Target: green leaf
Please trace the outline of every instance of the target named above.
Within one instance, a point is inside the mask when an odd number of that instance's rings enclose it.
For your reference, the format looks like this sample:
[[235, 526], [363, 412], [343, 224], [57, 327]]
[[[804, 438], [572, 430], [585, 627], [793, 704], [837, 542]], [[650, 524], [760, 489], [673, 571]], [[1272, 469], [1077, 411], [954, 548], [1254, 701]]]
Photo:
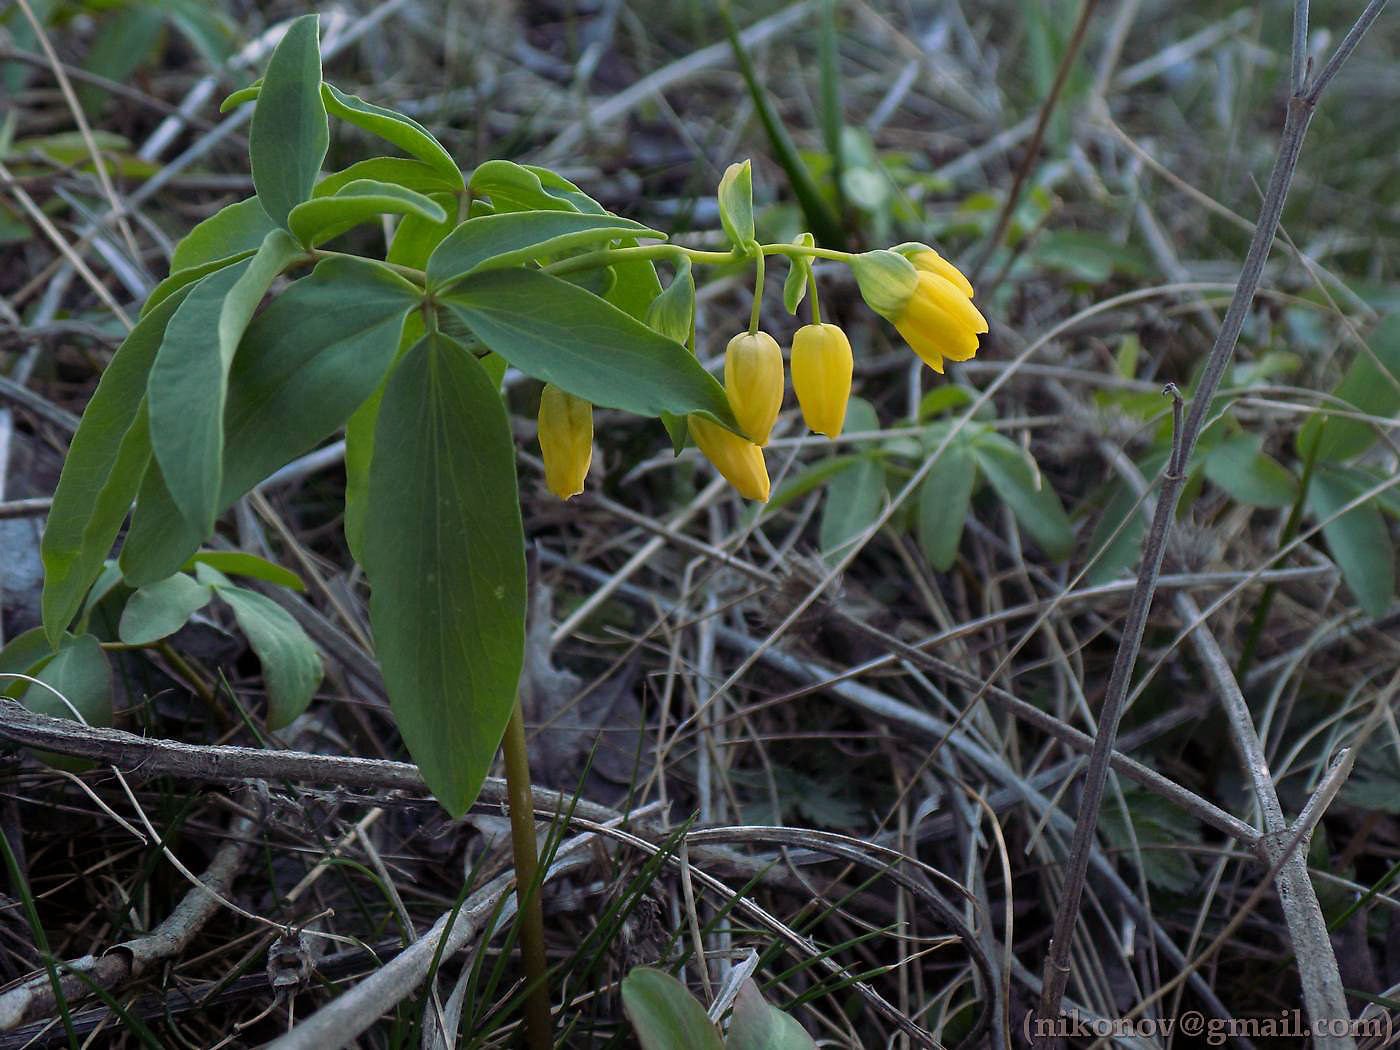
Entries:
[[292, 234], [306, 247], [321, 243], [355, 226], [386, 214], [414, 215], [433, 223], [447, 222], [447, 214], [441, 206], [427, 196], [395, 184], [362, 179], [348, 183], [339, 189], [335, 195], [316, 197], [297, 205], [289, 214], [287, 222]]
[[397, 725], [429, 788], [448, 812], [459, 817], [474, 801], [493, 760], [514, 704], [523, 657], [525, 598], [524, 541], [514, 463], [515, 449], [504, 403], [477, 360], [460, 345], [439, 334], [423, 338], [394, 368], [379, 407], [364, 529], [364, 566], [371, 585], [371, 617], [376, 647]]
[[368, 180], [392, 184], [430, 196], [447, 193], [455, 205], [460, 187], [431, 166], [415, 159], [398, 157], [380, 156], [357, 162], [344, 169], [326, 176], [317, 183], [313, 192], [313, 199], [335, 195], [341, 188], [355, 181]]
[[478, 269], [510, 267], [592, 244], [601, 244], [622, 236], [664, 238], [664, 234], [632, 221], [611, 216], [554, 211], [523, 211], [485, 216], [462, 223], [437, 247], [428, 263], [427, 272], [430, 285], [441, 286]]
[[795, 1019], [765, 1001], [753, 979], [749, 978], [740, 985], [734, 1004], [731, 1021], [725, 1044], [726, 1050], [816, 1050], [816, 1044], [811, 1037]]
[[259, 77], [246, 87], [234, 91], [224, 98], [219, 107], [219, 113], [223, 114], [248, 102], [256, 100], [260, 95], [263, 82], [263, 78]]
[[250, 127], [249, 150], [254, 186], [265, 210], [275, 224], [286, 226], [290, 210], [310, 197], [329, 144], [328, 120], [321, 90], [321, 66], [318, 35], [319, 17], [313, 13], [295, 19], [274, 51], [267, 68]]
[[970, 509], [971, 497], [976, 479], [976, 462], [963, 442], [951, 442], [924, 480], [920, 489], [918, 511], [918, 537], [921, 548], [932, 566], [940, 572], [947, 572], [956, 560], [961, 538]]
[[[667, 288], [653, 299], [645, 315], [645, 324], [669, 339], [689, 347], [693, 331], [695, 312], [695, 288], [691, 263], [688, 257], [682, 255], [677, 264], [675, 275]], [[684, 417], [664, 412], [660, 417], [668, 432], [675, 454], [679, 455], [686, 446], [689, 439], [688, 427]]]
[[[840, 549], [863, 533], [879, 515], [885, 494], [885, 467], [882, 459], [875, 453], [858, 455], [850, 466], [834, 475], [828, 488], [819, 531], [819, 548], [828, 559], [834, 561], [845, 552]], [[852, 397], [848, 405], [846, 420], [846, 433], [856, 433], [880, 430], [878, 414], [870, 403], [859, 397]]]
[[[0, 650], [0, 676], [21, 674], [35, 674], [35, 667], [41, 667], [54, 657], [55, 649], [46, 637], [42, 627], [34, 627], [12, 638]], [[24, 685], [23, 681], [16, 682], [8, 678], [0, 677], [0, 694], [17, 697], [23, 691]]]
[[[1144, 873], [1151, 884], [1173, 893], [1188, 894], [1198, 883], [1199, 875], [1193, 855], [1202, 844], [1199, 826], [1195, 819], [1169, 802], [1133, 785], [1124, 785], [1123, 793], [1127, 811], [1126, 818], [1122, 807], [1112, 804], [1104, 806], [1100, 816], [1102, 833], [1111, 844], [1131, 857], [1134, 841], [1141, 850], [1140, 859]], [[1133, 824], [1130, 831], [1127, 820]]]
[[726, 427], [736, 427], [724, 391], [685, 347], [668, 339], [609, 304], [568, 283], [536, 270], [485, 270], [467, 277], [442, 299], [483, 344], [521, 370], [595, 404], [648, 416], [705, 412]]
[[945, 383], [938, 386], [921, 399], [917, 416], [918, 421], [922, 423], [936, 416], [971, 403], [972, 395], [966, 388], [950, 383]]
[[169, 297], [206, 277], [227, 267], [250, 259], [255, 253], [255, 249], [238, 253], [229, 257], [175, 271], [156, 285], [147, 298], [140, 311], [140, 318], [146, 316]]
[[748, 511], [752, 518], [761, 518], [765, 520], [809, 493], [821, 487], [835, 475], [854, 465], [862, 458], [858, 455], [848, 454], [827, 456], [804, 468], [775, 491], [767, 504], [751, 506]]
[[997, 494], [1011, 509], [1020, 525], [1052, 559], [1067, 557], [1074, 544], [1074, 533], [1059, 498], [1044, 480], [1028, 455], [1007, 438], [992, 431], [979, 436], [972, 446], [979, 468]]
[[206, 565], [224, 574], [248, 577], [301, 592], [305, 591], [305, 584], [299, 576], [284, 567], [252, 554], [239, 551], [200, 551], [182, 566], [182, 571], [193, 571], [200, 565]]
[[624, 1012], [633, 1026], [642, 1050], [724, 1050], [719, 1035], [707, 1017], [705, 1010], [677, 979], [659, 970], [638, 966], [622, 981], [622, 997]]
[[[346, 481], [344, 530], [349, 550], [357, 563], [364, 567], [364, 526], [369, 500], [369, 476], [379, 409], [388, 379], [387, 374], [369, 397], [351, 416], [346, 425], [346, 446], [345, 461]], [[395, 363], [424, 336], [425, 326], [421, 313], [413, 312], [405, 320], [394, 359]]]
[[321, 261], [309, 277], [296, 281], [250, 324], [232, 368], [223, 425], [226, 455], [218, 509], [219, 513], [263, 479], [334, 432], [374, 392], [393, 359], [406, 315], [421, 303], [421, 291], [382, 265], [368, 260], [334, 257]]
[[[247, 637], [262, 666], [264, 682], [268, 693], [268, 726], [274, 730], [283, 728], [304, 712], [323, 676], [322, 662], [315, 646], [297, 621], [277, 603], [259, 593], [234, 586], [211, 574], [206, 576], [217, 596], [231, 607], [238, 625]], [[201, 565], [201, 576], [209, 573], [208, 567]]]
[[410, 214], [403, 217], [394, 232], [386, 257], [387, 262], [420, 270], [425, 270], [432, 253], [441, 242], [458, 225], [455, 196], [447, 193], [434, 193], [429, 197], [445, 210], [446, 218], [440, 222], [432, 222], [419, 216]]
[[[1361, 350], [1332, 394], [1362, 413], [1388, 419], [1400, 411], [1400, 313], [1385, 318], [1371, 334], [1367, 344], [1375, 358]], [[1316, 455], [1320, 461], [1339, 461], [1349, 459], [1371, 447], [1379, 439], [1376, 427], [1363, 421], [1327, 417], [1323, 408], [1300, 429], [1295, 443], [1300, 459], [1308, 459], [1307, 451], [1314, 441], [1320, 440]]]
[[[133, 4], [115, 9], [100, 23], [94, 43], [83, 64], [84, 69], [99, 76], [119, 82], [125, 81], [149, 58], [161, 39], [164, 23], [159, 12]], [[107, 89], [91, 83], [80, 83], [74, 87], [79, 103], [90, 117], [98, 112], [108, 97]]]
[[102, 568], [138, 488], [151, 455], [145, 407], [145, 391], [149, 374], [167, 325], [187, 294], [180, 290], [140, 321], [117, 349], [91, 399], [71, 443], [53, 499], [41, 545], [45, 575], [42, 607], [46, 636], [55, 646], [82, 603], [83, 597]]
[[428, 130], [407, 116], [344, 93], [329, 83], [322, 83], [321, 89], [326, 110], [332, 116], [368, 131], [392, 143], [431, 167], [447, 180], [451, 189], [461, 189], [464, 184], [461, 172], [447, 151]]
[[752, 177], [751, 162], [746, 160], [741, 163], [731, 164], [722, 175], [717, 194], [720, 218], [724, 229], [736, 249], [743, 251], [753, 242], [755, 234], [752, 195]]
[[1204, 470], [1207, 478], [1230, 494], [1236, 501], [1253, 506], [1276, 508], [1291, 506], [1296, 497], [1296, 481], [1291, 473], [1275, 460], [1261, 452], [1262, 435], [1240, 434], [1223, 441], [1204, 456]]
[[150, 456], [136, 499], [136, 506], [118, 558], [124, 581], [134, 587], [141, 587], [172, 575], [197, 551], [205, 535], [195, 530], [181, 514], [167, 488], [156, 457]]
[[211, 596], [211, 589], [181, 572], [164, 579], [140, 588], [128, 599], [119, 623], [118, 634], [122, 642], [132, 645], [146, 645], [175, 633], [182, 628], [192, 614], [207, 605]]
[[87, 724], [95, 726], [110, 726], [112, 722], [112, 689], [110, 664], [97, 639], [89, 634], [78, 637], [68, 636], [62, 640], [57, 654], [36, 677], [67, 699], [67, 705], [48, 689], [33, 685], [24, 696], [24, 704], [29, 710], [59, 718], [74, 719], [68, 704], [77, 710]]
[[258, 198], [252, 197], [225, 207], [199, 223], [174, 247], [170, 267], [172, 275], [180, 271], [256, 251], [277, 226], [268, 216]]
[[[148, 387], [152, 446], [169, 490], [178, 508], [195, 530], [208, 535], [222, 506], [218, 503], [224, 468], [223, 412], [227, 398], [228, 374], [238, 345], [258, 304], [277, 275], [301, 253], [299, 246], [280, 229], [269, 234], [258, 254], [246, 263], [236, 264], [208, 277], [193, 290], [172, 319], [152, 369]], [[208, 338], [211, 329], [217, 333], [217, 341]]]
[[[1117, 483], [1090, 536], [1087, 547], [1088, 555], [1093, 560], [1085, 580], [1091, 587], [1111, 582], [1136, 564], [1141, 553], [1141, 544], [1147, 525], [1138, 506], [1136, 494], [1126, 484]], [[1127, 523], [1115, 537], [1114, 532], [1126, 519]]]
[[[580, 210], [567, 196], [571, 192], [575, 194], [579, 192], [577, 187], [550, 172], [523, 166], [507, 160], [491, 160], [483, 163], [474, 170], [470, 179], [470, 187], [474, 195], [489, 197], [497, 213], [538, 210], [576, 212]], [[552, 176], [551, 188], [547, 190], [541, 176]]]
[[[792, 256], [788, 258], [789, 270], [784, 283], [783, 294], [784, 305], [788, 312], [795, 315], [799, 306], [806, 295], [809, 282], [813, 280], [812, 266], [810, 258], [806, 256]], [[809, 233], [803, 233], [794, 239], [793, 243], [809, 247], [815, 245], [815, 238]]]
[[[1395, 552], [1384, 519], [1374, 499], [1358, 506], [1322, 526], [1322, 533], [1347, 585], [1364, 611], [1373, 618], [1380, 618], [1388, 609], [1395, 591]], [[1352, 478], [1319, 464], [1307, 489], [1307, 508], [1316, 520], [1324, 521], [1364, 491]]]

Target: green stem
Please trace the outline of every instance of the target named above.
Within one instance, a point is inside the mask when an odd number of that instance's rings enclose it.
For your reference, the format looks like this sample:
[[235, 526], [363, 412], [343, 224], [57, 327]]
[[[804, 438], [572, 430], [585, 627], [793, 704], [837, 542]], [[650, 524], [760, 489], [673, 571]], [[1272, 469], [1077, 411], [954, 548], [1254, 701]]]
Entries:
[[530, 1050], [553, 1050], [552, 1025], [540, 890], [532, 794], [522, 704], [517, 693], [514, 710], [508, 723], [502, 745], [504, 754], [515, 869], [522, 960], [528, 988], [525, 1009], [526, 1042]]
[[811, 301], [811, 324], [816, 325], [822, 324], [818, 287], [814, 272], [809, 267], [808, 274], [808, 285]]
[[161, 640], [154, 645], [174, 671], [182, 677], [212, 710], [216, 703], [214, 693], [204, 681], [167, 641]]
[[751, 336], [757, 332], [759, 324], [764, 286], [765, 272], [764, 255], [760, 250], [755, 257], [756, 274], [755, 281], [755, 288], [748, 332]]
[[[426, 286], [427, 278], [425, 271], [402, 265], [380, 260], [374, 260], [378, 265], [388, 267], [408, 279], [421, 286]], [[307, 253], [314, 259], [337, 257], [349, 258], [364, 262], [365, 257], [357, 254], [314, 248], [310, 248]]]
[[[543, 271], [556, 276], [605, 266], [616, 262], [687, 257], [694, 263], [717, 265], [731, 264], [745, 257], [733, 251], [709, 251], [667, 242], [624, 248], [603, 248], [543, 266]], [[781, 243], [757, 245], [760, 255], [779, 255], [789, 257], [807, 257], [848, 262], [855, 256], [851, 253], [819, 247]]]

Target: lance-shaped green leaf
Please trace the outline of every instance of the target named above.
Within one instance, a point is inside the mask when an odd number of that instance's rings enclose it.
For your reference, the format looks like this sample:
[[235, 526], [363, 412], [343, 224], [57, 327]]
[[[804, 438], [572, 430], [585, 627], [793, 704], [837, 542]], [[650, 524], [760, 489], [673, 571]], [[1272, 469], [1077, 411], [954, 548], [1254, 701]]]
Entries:
[[[665, 290], [653, 299], [645, 315], [645, 321], [648, 326], [673, 341], [689, 346], [693, 332], [695, 312], [695, 287], [690, 259], [682, 255], [678, 262], [675, 276]], [[689, 439], [689, 431], [684, 417], [665, 412], [661, 417], [677, 456], [685, 448]]]
[[[372, 460], [379, 408], [388, 379], [387, 374], [370, 396], [355, 411], [346, 423], [345, 446], [345, 466], [346, 478], [344, 532], [352, 556], [363, 568], [364, 562], [364, 525], [369, 503], [369, 471]], [[394, 357], [395, 363], [425, 335], [425, 323], [421, 312], [411, 312], [403, 325], [398, 349]]]
[[[886, 473], [883, 461], [877, 454], [854, 456], [850, 465], [834, 474], [829, 485], [819, 531], [819, 546], [824, 555], [832, 562], [845, 554], [845, 546], [862, 534], [879, 515], [884, 498]], [[880, 430], [878, 415], [870, 403], [859, 397], [852, 397], [848, 405], [845, 428], [846, 434]]]
[[368, 260], [334, 257], [321, 261], [309, 277], [295, 282], [251, 323], [230, 372], [228, 398], [223, 420], [226, 456], [218, 510], [223, 510], [274, 471], [336, 431], [376, 389], [394, 357], [406, 315], [421, 303], [421, 292], [385, 266]]
[[704, 1008], [677, 979], [662, 971], [646, 967], [635, 967], [622, 982], [622, 996], [624, 1011], [632, 1025], [643, 1050], [724, 1050], [717, 1029], [708, 1019]]
[[446, 222], [447, 214], [441, 206], [425, 195], [398, 185], [366, 179], [361, 179], [344, 185], [335, 195], [316, 197], [294, 207], [288, 217], [288, 225], [293, 235], [306, 247], [321, 243], [355, 226], [386, 214], [415, 215], [434, 223]]
[[416, 215], [406, 215], [399, 223], [394, 233], [385, 257], [385, 262], [420, 270], [424, 270], [431, 255], [441, 241], [449, 235], [458, 223], [456, 212], [456, 197], [451, 193], [434, 193], [430, 197], [443, 208], [446, 216], [442, 222], [433, 222]]
[[240, 252], [232, 256], [189, 267], [175, 271], [156, 285], [141, 308], [140, 315], [143, 318], [168, 298], [216, 272], [227, 267], [251, 258], [256, 253], [256, 249]]
[[1379, 618], [1388, 610], [1395, 591], [1395, 552], [1384, 520], [1374, 499], [1335, 517], [1337, 511], [1364, 491], [1353, 478], [1322, 465], [1313, 475], [1307, 491], [1307, 506], [1313, 517], [1323, 524], [1322, 533], [1347, 585], [1364, 611], [1373, 618]]
[[390, 183], [425, 194], [445, 192], [453, 193], [460, 188], [460, 178], [454, 183], [430, 165], [416, 159], [382, 156], [359, 161], [340, 171], [330, 174], [317, 183], [313, 192], [315, 198], [332, 196], [349, 183], [362, 180]]
[[200, 565], [197, 570], [201, 581], [220, 599], [229, 605], [240, 628], [247, 637], [261, 664], [268, 697], [268, 726], [274, 730], [283, 728], [305, 711], [324, 673], [320, 656], [314, 644], [297, 621], [277, 603], [262, 594], [236, 586], [208, 565]]
[[45, 573], [42, 609], [46, 636], [54, 646], [80, 607], [85, 593], [102, 569], [151, 457], [144, 397], [148, 376], [168, 323], [187, 293], [181, 290], [139, 321], [116, 351], [87, 406], [66, 457], [40, 547]]
[[741, 163], [731, 164], [722, 176], [717, 195], [720, 217], [724, 230], [736, 248], [743, 250], [754, 240], [755, 233], [752, 194], [752, 179], [751, 162], [746, 160]]
[[611, 305], [569, 283], [535, 270], [485, 270], [467, 276], [441, 301], [463, 321], [481, 343], [527, 374], [554, 384], [590, 402], [647, 416], [704, 412], [726, 427], [737, 429], [722, 388], [685, 347], [665, 337]]
[[1262, 436], [1255, 434], [1238, 434], [1223, 441], [1204, 455], [1205, 476], [1240, 502], [1253, 506], [1279, 508], [1290, 506], [1296, 497], [1296, 482], [1292, 474], [1274, 459], [1261, 452]]
[[329, 144], [328, 120], [322, 96], [317, 14], [309, 14], [294, 20], [272, 54], [260, 91], [250, 128], [249, 149], [253, 181], [263, 208], [274, 222], [285, 227], [290, 211], [310, 197]]
[[461, 224], [439, 244], [429, 261], [427, 271], [429, 283], [438, 287], [478, 269], [510, 267], [593, 244], [601, 244], [620, 237], [664, 239], [665, 235], [633, 221], [612, 216], [556, 211], [522, 211], [484, 216]]
[[191, 615], [206, 605], [211, 597], [211, 588], [182, 573], [177, 573], [164, 579], [140, 588], [128, 599], [120, 620], [118, 633], [122, 642], [132, 645], [146, 645], [173, 634], [182, 628]]
[[940, 572], [946, 572], [955, 561], [970, 508], [971, 497], [976, 479], [976, 464], [963, 442], [953, 440], [931, 469], [920, 489], [918, 512], [918, 536], [920, 545], [931, 565]]
[[[811, 258], [807, 256], [788, 256], [789, 270], [783, 286], [783, 304], [790, 314], [795, 314], [806, 294], [808, 286], [813, 279]], [[811, 233], [803, 233], [794, 240], [795, 244], [811, 248], [815, 243], [815, 239]]]
[[407, 116], [365, 101], [355, 96], [346, 94], [328, 83], [322, 83], [324, 104], [329, 114], [370, 132], [398, 146], [406, 152], [432, 167], [451, 183], [453, 189], [461, 189], [464, 184], [461, 172], [447, 151], [428, 130]]
[[[491, 160], [481, 164], [472, 173], [469, 184], [474, 195], [490, 197], [496, 213], [537, 210], [549, 210], [575, 212], [580, 210], [568, 197], [579, 192], [577, 187], [546, 169], [538, 169], [504, 160]], [[550, 178], [550, 186], [546, 186], [542, 178]]]
[[1021, 526], [1050, 557], [1057, 559], [1068, 556], [1074, 542], [1074, 531], [1058, 497], [1041, 476], [1026, 453], [1008, 439], [999, 434], [989, 432], [979, 436], [971, 446], [979, 468], [997, 494], [1010, 508]]
[[204, 279], [190, 294], [170, 322], [148, 382], [152, 446], [177, 507], [195, 530], [207, 535], [221, 509], [219, 499], [224, 467], [223, 411], [227, 396], [228, 373], [237, 347], [255, 309], [278, 274], [302, 253], [298, 244], [282, 230], [274, 230], [251, 260], [228, 267]]
[[276, 225], [268, 216], [256, 196], [226, 206], [196, 225], [174, 248], [171, 259], [171, 273], [256, 251]]
[[254, 101], [259, 97], [264, 79], [260, 76], [254, 82], [243, 88], [236, 90], [228, 95], [220, 104], [219, 111], [222, 114], [249, 102]]
[[370, 497], [365, 526], [365, 568], [371, 584], [371, 617], [376, 647], [397, 724], [428, 785], [448, 813], [460, 816], [475, 799], [492, 762], [514, 704], [523, 655], [525, 598], [524, 542], [514, 464], [515, 450], [503, 401], [479, 364], [465, 348], [441, 335], [430, 335], [408, 352], [391, 375], [379, 409], [369, 483]]
[[118, 559], [123, 579], [132, 587], [141, 587], [161, 580], [176, 572], [198, 549], [206, 534], [196, 531], [181, 514], [167, 488], [156, 457], [149, 456], [136, 498], [136, 504]]
[[301, 592], [305, 592], [305, 584], [297, 574], [279, 565], [252, 554], [240, 551], [201, 551], [188, 560], [182, 567], [183, 572], [195, 571], [199, 565], [205, 565], [224, 574], [248, 577]]

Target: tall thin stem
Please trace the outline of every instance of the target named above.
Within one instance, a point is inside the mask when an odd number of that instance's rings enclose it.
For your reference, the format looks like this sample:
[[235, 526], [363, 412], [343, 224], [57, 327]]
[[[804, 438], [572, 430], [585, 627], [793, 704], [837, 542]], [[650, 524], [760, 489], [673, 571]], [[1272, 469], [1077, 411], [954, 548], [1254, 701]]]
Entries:
[[529, 987], [525, 1004], [525, 1029], [529, 1050], [553, 1050], [553, 1037], [543, 919], [538, 880], [538, 858], [528, 755], [521, 700], [517, 694], [515, 707], [507, 726], [502, 745], [505, 759], [520, 931], [520, 943], [524, 972]]
[[[1321, 85], [1334, 74], [1342, 58], [1354, 48], [1365, 25], [1373, 21], [1386, 0], [1373, 0], [1315, 82], [1305, 90], [1291, 93], [1280, 144], [1261, 211], [1233, 297], [1209, 355], [1186, 420], [1175, 435], [1172, 460], [1163, 481], [1107, 689], [1094, 747], [1089, 760], [1066, 867], [1065, 883], [1044, 968], [1042, 994], [1039, 1007], [1036, 1046], [1043, 1049], [1058, 1043], [1053, 1033], [1068, 979], [1071, 943], [1080, 908], [1094, 835], [1118, 728], [1125, 707], [1132, 671], [1136, 662], [1188, 463], [1258, 288]], [[1299, 3], [1294, 13], [1306, 18], [1307, 4]], [[1295, 48], [1307, 34], [1294, 34]]]

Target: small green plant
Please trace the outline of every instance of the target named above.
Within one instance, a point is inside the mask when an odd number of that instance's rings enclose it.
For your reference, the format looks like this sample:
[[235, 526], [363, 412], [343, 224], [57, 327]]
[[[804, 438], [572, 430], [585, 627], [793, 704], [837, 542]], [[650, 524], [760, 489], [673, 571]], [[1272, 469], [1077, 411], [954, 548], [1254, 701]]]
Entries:
[[[465, 173], [432, 134], [408, 117], [346, 94], [323, 80], [316, 15], [294, 20], [273, 53], [263, 78], [226, 100], [225, 107], [254, 103], [248, 152], [256, 196], [227, 206], [195, 227], [174, 249], [170, 275], [157, 286], [100, 380], [70, 447], [44, 536], [43, 641], [60, 671], [76, 662], [95, 675], [100, 642], [68, 631], [104, 580], [132, 589], [120, 622], [123, 644], [156, 645], [214, 597], [227, 604], [264, 662], [270, 725], [281, 726], [302, 712], [322, 674], [314, 649], [290, 617], [266, 597], [231, 584], [215, 553], [200, 553], [222, 514], [268, 475], [344, 427], [346, 431], [346, 540], [370, 582], [373, 640], [397, 726], [426, 783], [446, 810], [458, 816], [473, 803], [504, 739], [519, 878], [527, 885], [535, 868], [528, 766], [517, 691], [525, 639], [525, 547], [512, 433], [500, 386], [506, 364], [545, 384], [539, 430], [548, 486], [563, 498], [581, 491], [590, 461], [593, 404], [662, 420], [678, 454], [691, 439], [746, 498], [767, 500], [770, 486], [763, 451], [786, 390], [781, 348], [758, 328], [765, 259], [780, 255], [791, 264], [783, 299], [793, 313], [810, 289], [813, 325], [793, 377], [809, 425], [835, 438], [852, 380], [848, 347], [838, 328], [823, 324], [810, 260], [819, 257], [849, 264], [868, 306], [889, 320], [932, 369], [973, 356], [987, 327], [963, 274], [924, 244], [854, 254], [817, 245], [809, 233], [775, 245], [756, 240], [750, 165], [732, 164], [719, 186], [720, 215], [731, 250], [702, 251], [667, 242], [665, 234], [610, 212], [554, 171], [493, 159]], [[695, 357], [694, 264], [753, 264], [756, 292], [747, 330], [731, 340], [723, 387]], [[377, 136], [407, 155], [372, 157], [323, 176], [331, 117]], [[521, 943], [535, 994], [530, 1042], [543, 1046], [548, 1021], [538, 904], [526, 905]], [[382, 257], [327, 248], [343, 235], [390, 215], [398, 221]], [[135, 501], [115, 569], [105, 563]], [[660, 259], [675, 269], [664, 291], [654, 265]]]
[[723, 1039], [703, 1007], [678, 979], [665, 972], [647, 967], [637, 967], [623, 980], [622, 993], [624, 1009], [644, 1050], [815, 1050], [816, 1043], [797, 1021], [765, 1000], [752, 978], [745, 979], [737, 991], [727, 1034]]

